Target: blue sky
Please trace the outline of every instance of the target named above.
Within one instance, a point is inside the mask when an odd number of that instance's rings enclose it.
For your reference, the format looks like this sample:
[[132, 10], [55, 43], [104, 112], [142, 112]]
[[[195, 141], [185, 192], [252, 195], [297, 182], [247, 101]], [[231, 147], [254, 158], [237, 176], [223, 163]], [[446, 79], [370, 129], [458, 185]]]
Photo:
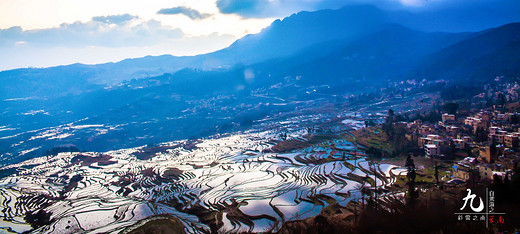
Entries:
[[520, 5], [518, 0], [299, 0], [199, 0], [195, 1], [161, 0], [138, 1], [130, 0], [0, 0], [0, 70], [24, 67], [43, 67], [81, 62], [90, 64], [121, 60], [127, 58], [166, 54], [181, 55], [192, 55], [214, 51], [225, 47], [246, 34], [259, 32], [273, 21], [303, 10], [311, 11], [323, 9], [334, 9], [351, 4], [372, 4], [384, 9], [393, 10], [403, 10], [425, 15], [429, 28], [435, 31], [473, 31], [519, 20]]

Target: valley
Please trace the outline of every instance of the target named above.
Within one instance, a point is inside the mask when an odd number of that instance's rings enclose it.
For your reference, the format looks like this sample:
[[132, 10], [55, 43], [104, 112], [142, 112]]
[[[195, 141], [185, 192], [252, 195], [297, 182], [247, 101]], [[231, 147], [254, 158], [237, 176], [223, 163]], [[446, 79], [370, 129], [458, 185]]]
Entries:
[[[251, 130], [246, 132], [205, 139], [162, 143], [153, 149], [140, 147], [97, 153], [92, 152], [60, 153], [55, 156], [42, 157], [11, 165], [3, 168], [19, 168], [16, 176], [8, 176], [0, 182], [4, 230], [20, 232], [31, 230], [31, 226], [38, 227], [37, 232], [73, 233], [86, 231], [105, 232], [121, 231], [142, 219], [167, 213], [181, 221], [188, 233], [211, 232], [252, 232], [275, 231], [280, 228], [283, 222], [314, 216], [333, 201], [345, 206], [350, 200], [360, 198], [360, 188], [377, 186], [381, 188], [390, 186], [403, 169], [389, 164], [377, 164], [367, 160], [352, 143], [339, 139], [331, 139], [300, 149], [284, 153], [275, 153], [270, 150], [280, 139], [277, 131], [265, 131]], [[290, 119], [284, 123], [288, 140], [306, 141], [309, 134], [305, 128], [298, 127], [300, 119]], [[43, 210], [47, 215], [46, 225], [40, 227], [23, 219], [25, 213]], [[340, 124], [345, 130], [353, 126]]]

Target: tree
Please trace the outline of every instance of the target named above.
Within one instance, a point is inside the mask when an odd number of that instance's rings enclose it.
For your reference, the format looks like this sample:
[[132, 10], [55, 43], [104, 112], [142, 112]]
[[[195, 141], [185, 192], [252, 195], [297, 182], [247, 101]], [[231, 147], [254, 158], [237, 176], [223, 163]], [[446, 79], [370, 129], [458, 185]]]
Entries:
[[445, 103], [442, 108], [443, 108], [443, 110], [450, 114], [456, 114], [457, 111], [459, 107], [459, 104], [451, 102], [449, 103]]
[[466, 151], [468, 157], [473, 157], [473, 155], [472, 148], [468, 145], [467, 146], [467, 143], [465, 147]]
[[435, 111], [430, 111], [424, 116], [424, 120], [422, 121], [427, 121], [431, 123], [434, 123], [441, 120], [442, 118], [441, 114], [439, 112]]
[[391, 125], [392, 123], [393, 125], [394, 117], [394, 113], [393, 109], [389, 109], [387, 117], [385, 122]]
[[436, 183], [440, 182], [439, 181], [438, 176], [438, 166], [436, 161], [435, 163], [435, 175]]
[[365, 120], [365, 127], [368, 127], [376, 125], [376, 124], [373, 119], [367, 119], [369, 120]]
[[406, 160], [405, 166], [407, 169], [408, 185], [408, 200], [409, 204], [413, 206], [418, 195], [415, 188], [415, 177], [416, 179], [415, 165], [413, 160], [410, 154], [409, 154]]
[[514, 150], [518, 150], [519, 146], [519, 141], [518, 140], [514, 140], [512, 143], [512, 147]]
[[279, 134], [279, 137], [283, 140], [285, 141], [287, 138], [287, 133], [285, 132], [283, 132]]
[[511, 117], [511, 124], [519, 124], [520, 122], [519, 116], [517, 114], [513, 114]]
[[496, 104], [502, 106], [506, 103], [506, 98], [504, 94], [503, 93], [499, 93], [497, 97], [497, 99]]
[[385, 120], [385, 122], [382, 127], [385, 132], [390, 136], [392, 136], [392, 127], [394, 120], [394, 111], [391, 109], [389, 109], [388, 114]]
[[406, 160], [406, 162], [405, 166], [407, 169], [407, 177], [410, 183], [411, 182], [415, 182], [416, 174], [415, 169], [415, 165], [413, 159], [411, 158], [411, 154], [409, 154]]
[[377, 179], [377, 170], [378, 164], [376, 162], [372, 162], [372, 164], [370, 166], [372, 169], [374, 176], [374, 184], [375, 202], [374, 206], [376, 211], [377, 211], [378, 207], [378, 196]]
[[453, 140], [450, 141], [450, 146], [449, 144], [450, 148], [449, 155], [451, 159], [455, 158], [455, 154], [457, 150], [456, 147], [456, 146]]
[[487, 140], [487, 136], [486, 132], [483, 127], [478, 127], [475, 132], [475, 140], [478, 142], [483, 142]]
[[495, 157], [496, 159], [497, 152], [496, 141], [493, 139], [489, 146], [490, 148], [490, 155], [491, 161], [494, 161]]

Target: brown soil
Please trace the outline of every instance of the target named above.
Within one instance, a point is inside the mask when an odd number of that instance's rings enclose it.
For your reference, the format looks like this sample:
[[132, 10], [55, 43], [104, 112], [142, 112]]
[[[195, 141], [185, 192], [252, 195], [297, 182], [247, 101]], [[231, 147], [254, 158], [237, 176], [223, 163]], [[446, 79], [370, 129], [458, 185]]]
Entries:
[[134, 225], [128, 228], [120, 233], [141, 234], [153, 233], [156, 234], [181, 234], [185, 233], [184, 229], [184, 225], [176, 218], [175, 218], [170, 215], [162, 215], [158, 216], [155, 216], [145, 220], [141, 221]]

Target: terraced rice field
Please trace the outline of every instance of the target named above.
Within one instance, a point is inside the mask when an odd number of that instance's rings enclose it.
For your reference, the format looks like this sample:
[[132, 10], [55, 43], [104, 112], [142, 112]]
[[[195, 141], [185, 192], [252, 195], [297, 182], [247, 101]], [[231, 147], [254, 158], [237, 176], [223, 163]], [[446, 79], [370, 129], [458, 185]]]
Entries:
[[[50, 215], [48, 224], [39, 227], [36, 231], [45, 233], [108, 232], [120, 231], [148, 217], [161, 214], [170, 214], [182, 221], [188, 233], [211, 232], [235, 232], [242, 231], [259, 232], [279, 229], [283, 222], [317, 215], [328, 203], [335, 200], [342, 205], [359, 196], [359, 188], [373, 186], [374, 177], [378, 186], [387, 186], [395, 182], [395, 176], [404, 170], [388, 164], [373, 165], [362, 157], [352, 158], [354, 146], [343, 140], [332, 140], [300, 150], [282, 154], [269, 151], [276, 134], [268, 132], [250, 132], [220, 138], [195, 141], [178, 141], [164, 144], [152, 151], [136, 148], [99, 153], [61, 153], [56, 156], [38, 158], [7, 167], [26, 167], [18, 175], [5, 178], [0, 181], [0, 204], [2, 220], [0, 226], [4, 231], [15, 232], [29, 231], [33, 228], [23, 219], [27, 212], [36, 213], [39, 209]], [[143, 160], [143, 151], [153, 154]]]

